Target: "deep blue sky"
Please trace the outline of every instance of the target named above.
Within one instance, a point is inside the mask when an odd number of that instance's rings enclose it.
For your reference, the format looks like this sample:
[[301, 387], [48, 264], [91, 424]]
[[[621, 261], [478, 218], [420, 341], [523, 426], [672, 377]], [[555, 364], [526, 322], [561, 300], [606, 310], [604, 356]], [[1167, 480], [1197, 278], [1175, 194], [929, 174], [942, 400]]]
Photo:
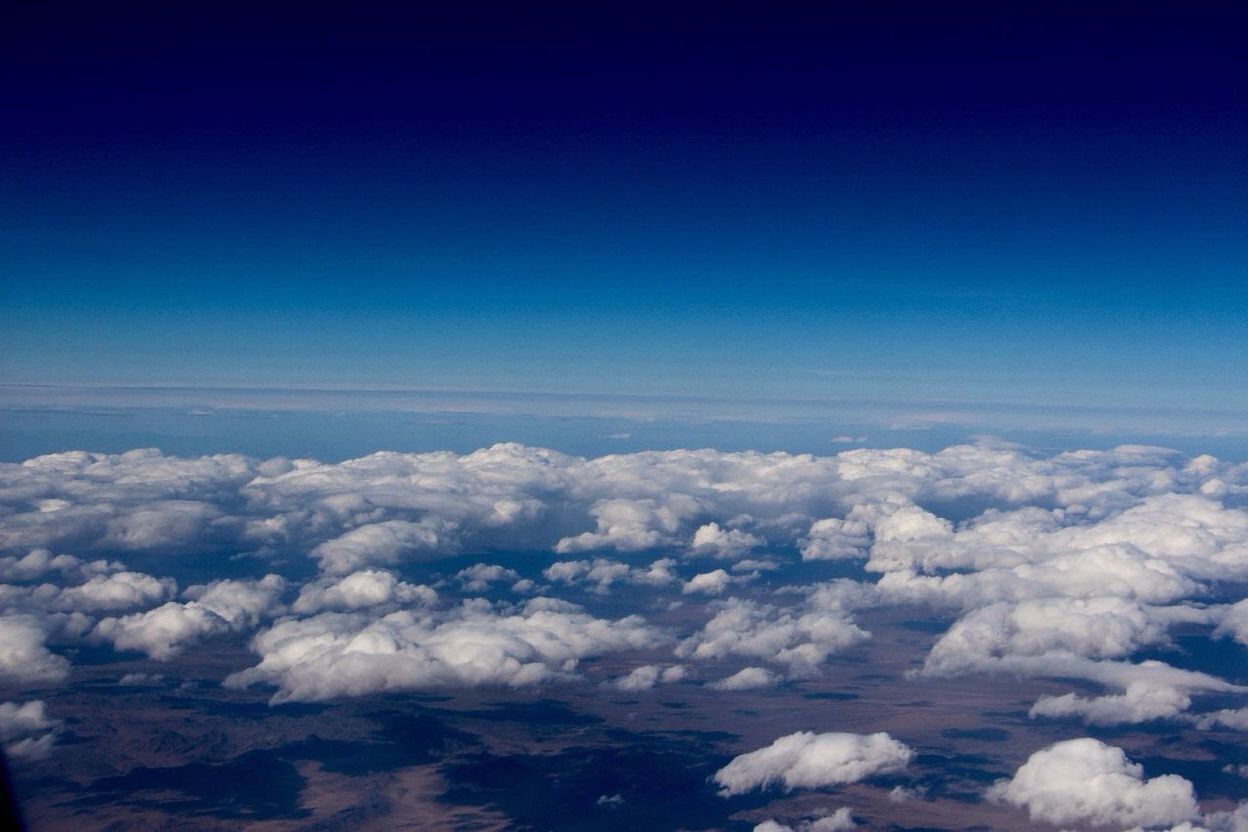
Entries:
[[1243, 20], [1191, 3], [1156, 12], [1137, 4], [864, 5], [800, 3], [498, 7], [459, 2], [404, 11], [347, 4], [116, 3], [81, 6], [44, 1], [6, 12], [0, 123], [0, 382], [290, 386], [348, 385], [454, 389], [1239, 409], [1248, 406], [1248, 363], [1242, 329], [1248, 313], [1248, 89]]

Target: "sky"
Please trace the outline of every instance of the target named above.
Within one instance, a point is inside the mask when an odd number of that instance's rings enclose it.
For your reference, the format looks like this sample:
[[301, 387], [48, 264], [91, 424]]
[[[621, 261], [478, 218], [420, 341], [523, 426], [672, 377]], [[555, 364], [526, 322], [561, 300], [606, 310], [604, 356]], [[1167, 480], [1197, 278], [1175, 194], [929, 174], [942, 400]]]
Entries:
[[0, 384], [365, 389], [955, 403], [974, 405], [1176, 408], [1190, 413], [1172, 427], [1200, 431], [1207, 415], [1248, 406], [1242, 321], [1248, 311], [1245, 68], [1238, 20], [1222, 9], [1183, 15], [1123, 4], [933, 10], [904, 4], [727, 4], [492, 7], [468, 3], [343, 13], [332, 4], [121, 4], [105, 9], [45, 2], [8, 12], [0, 150], [6, 160], [0, 186]]

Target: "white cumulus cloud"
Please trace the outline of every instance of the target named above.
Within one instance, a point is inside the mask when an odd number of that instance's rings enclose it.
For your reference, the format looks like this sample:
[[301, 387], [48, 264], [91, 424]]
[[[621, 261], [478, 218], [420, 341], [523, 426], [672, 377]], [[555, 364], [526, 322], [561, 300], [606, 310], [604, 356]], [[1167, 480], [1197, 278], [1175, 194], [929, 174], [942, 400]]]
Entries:
[[45, 701], [33, 700], [22, 703], [12, 702], [0, 702], [0, 740], [6, 753], [17, 759], [42, 759], [50, 754], [56, 741], [61, 724], [60, 720], [52, 719], [47, 715]]
[[392, 572], [376, 569], [364, 569], [338, 579], [327, 578], [304, 585], [291, 608], [293, 612], [303, 614], [327, 610], [350, 611], [394, 603], [403, 604], [432, 604], [437, 602], [437, 592], [428, 586], [411, 584], [399, 580]]
[[252, 645], [262, 660], [254, 667], [232, 675], [226, 683], [237, 687], [266, 682], [279, 687], [273, 701], [314, 701], [393, 690], [416, 690], [441, 687], [491, 685], [522, 687], [575, 676], [580, 660], [592, 656], [661, 645], [666, 637], [637, 616], [616, 620], [597, 619], [568, 602], [536, 598], [517, 608], [499, 608], [478, 599], [444, 611], [406, 609], [371, 620], [358, 614], [324, 613], [308, 618], [283, 620], [256, 636]]
[[1198, 808], [1191, 783], [1178, 775], [1164, 775], [1146, 780], [1141, 766], [1130, 761], [1121, 749], [1090, 738], [1080, 738], [1057, 743], [1034, 753], [1010, 779], [997, 782], [988, 793], [991, 799], [1026, 809], [1032, 819], [1055, 824], [1091, 824], [1126, 829], [1132, 827], [1155, 828], [1179, 823], [1197, 818]]
[[775, 686], [779, 680], [779, 676], [766, 668], [750, 666], [743, 669], [729, 676], [708, 685], [712, 689], [724, 691], [732, 691], [751, 690]]
[[778, 739], [769, 746], [734, 758], [728, 765], [716, 772], [712, 779], [720, 788], [720, 794], [725, 797], [778, 785], [787, 791], [799, 788], [816, 788], [857, 782], [875, 775], [896, 772], [908, 765], [914, 754], [912, 749], [883, 732], [872, 734], [798, 732]]

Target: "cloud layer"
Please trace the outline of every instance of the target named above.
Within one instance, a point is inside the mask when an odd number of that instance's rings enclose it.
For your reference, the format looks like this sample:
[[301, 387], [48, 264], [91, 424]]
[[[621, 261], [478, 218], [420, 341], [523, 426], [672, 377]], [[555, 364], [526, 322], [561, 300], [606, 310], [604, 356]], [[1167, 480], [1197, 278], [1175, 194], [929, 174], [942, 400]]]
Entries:
[[[672, 681], [676, 666], [723, 695], [820, 675], [830, 656], [860, 648], [872, 639], [864, 614], [875, 608], [921, 606], [952, 618], [915, 675], [937, 677], [985, 674], [1082, 679], [1101, 690], [1046, 694], [1032, 702], [1031, 716], [1103, 725], [1170, 719], [1234, 729], [1242, 723], [1236, 706], [1201, 714], [1202, 695], [1247, 693], [1224, 679], [1140, 657], [1167, 649], [1177, 626], [1248, 643], [1248, 606], [1217, 593], [1248, 580], [1248, 467], [1144, 446], [1048, 454], [988, 441], [931, 454], [907, 449], [856, 449], [833, 455], [678, 450], [582, 458], [509, 443], [466, 454], [382, 452], [338, 463], [229, 455], [182, 459], [147, 449], [114, 455], [73, 451], [0, 466], [0, 680], [16, 693], [62, 683], [72, 674], [68, 650], [89, 643], [167, 661], [215, 638], [247, 638], [257, 659], [231, 676], [230, 684], [272, 684], [278, 699], [319, 699], [429, 686], [524, 685], [583, 678], [582, 659], [620, 654], [627, 669], [593, 670], [594, 680], [637, 691]], [[862, 568], [858, 578], [785, 585], [776, 575], [799, 573], [801, 563], [832, 560]], [[506, 566], [488, 562], [440, 570], [444, 558], [510, 553]], [[184, 563], [221, 565], [209, 580], [175, 581]], [[619, 596], [640, 606], [599, 615], [589, 608]], [[247, 575], [227, 574], [235, 561], [250, 564]], [[429, 578], [404, 578], [415, 567]]]

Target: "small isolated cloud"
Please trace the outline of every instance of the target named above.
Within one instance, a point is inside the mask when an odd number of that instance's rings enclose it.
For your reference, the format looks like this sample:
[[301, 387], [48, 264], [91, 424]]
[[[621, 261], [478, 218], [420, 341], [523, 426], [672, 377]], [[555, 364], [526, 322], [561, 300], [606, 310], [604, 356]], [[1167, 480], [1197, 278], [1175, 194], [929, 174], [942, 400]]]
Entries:
[[713, 690], [728, 691], [735, 691], [752, 690], [771, 687], [777, 684], [780, 679], [778, 675], [764, 668], [758, 667], [747, 667], [731, 675], [709, 685]]
[[769, 746], [734, 758], [729, 764], [715, 773], [713, 780], [720, 788], [720, 795], [726, 797], [778, 785], [788, 791], [798, 788], [814, 788], [853, 783], [875, 775], [896, 772], [907, 766], [914, 754], [912, 749], [883, 732], [872, 734], [798, 732], [778, 739]]
[[747, 558], [734, 563], [731, 567], [731, 571], [736, 573], [747, 572], [758, 572], [779, 570], [780, 565], [777, 561], [769, 559], [761, 559]]
[[122, 686], [138, 686], [159, 685], [164, 683], [165, 677], [161, 674], [152, 674], [135, 672], [125, 674], [119, 679], [118, 684]]
[[570, 586], [586, 585], [597, 594], [608, 594], [614, 584], [621, 583], [659, 587], [679, 583], [679, 578], [674, 570], [677, 560], [670, 558], [658, 559], [645, 568], [631, 567], [623, 562], [602, 558], [598, 558], [591, 561], [559, 561], [543, 570], [543, 577], [549, 581]]
[[755, 548], [764, 544], [764, 540], [754, 535], [738, 529], [724, 529], [717, 521], [701, 525], [695, 532], [690, 544], [690, 549], [694, 554], [709, 555], [720, 558], [739, 558]]
[[608, 592], [612, 584], [627, 578], [631, 570], [627, 564], [600, 558], [593, 561], [559, 561], [546, 568], [543, 572], [543, 576], [546, 580], [567, 585], [591, 584], [594, 590], [600, 593]]
[[741, 582], [741, 576], [733, 576], [721, 568], [710, 572], [697, 574], [683, 585], [682, 593], [687, 595], [692, 594], [721, 595], [731, 584]]
[[667, 684], [681, 681], [687, 674], [686, 668], [682, 665], [676, 665], [665, 667], [654, 665], [644, 665], [636, 668], [628, 674], [611, 681], [611, 686], [623, 691], [641, 691], [650, 690], [661, 684]]
[[1090, 738], [1081, 738], [1057, 743], [1034, 753], [1010, 779], [997, 782], [988, 793], [989, 799], [1027, 810], [1032, 820], [1056, 824], [1088, 824], [1125, 829], [1132, 827], [1151, 828], [1173, 825], [1196, 818], [1199, 814], [1192, 784], [1180, 776], [1171, 774], [1145, 780], [1141, 765], [1130, 761], [1121, 749]]
[[911, 787], [899, 785], [891, 789], [888, 796], [889, 801], [893, 803], [903, 803], [912, 800], [922, 798], [926, 792], [926, 787]]
[[848, 832], [857, 828], [852, 816], [852, 810], [848, 807], [842, 807], [829, 815], [804, 819], [795, 826], [784, 824], [774, 820], [768, 820], [754, 826], [754, 832]]
[[521, 580], [521, 576], [514, 570], [495, 564], [477, 563], [456, 573], [455, 578], [464, 590], [470, 592], [486, 592], [492, 584], [504, 582], [513, 585]]
[[6, 753], [17, 759], [43, 759], [51, 753], [60, 729], [60, 721], [48, 717], [45, 704], [41, 699], [23, 703], [7, 702], [0, 703], [0, 741]]

